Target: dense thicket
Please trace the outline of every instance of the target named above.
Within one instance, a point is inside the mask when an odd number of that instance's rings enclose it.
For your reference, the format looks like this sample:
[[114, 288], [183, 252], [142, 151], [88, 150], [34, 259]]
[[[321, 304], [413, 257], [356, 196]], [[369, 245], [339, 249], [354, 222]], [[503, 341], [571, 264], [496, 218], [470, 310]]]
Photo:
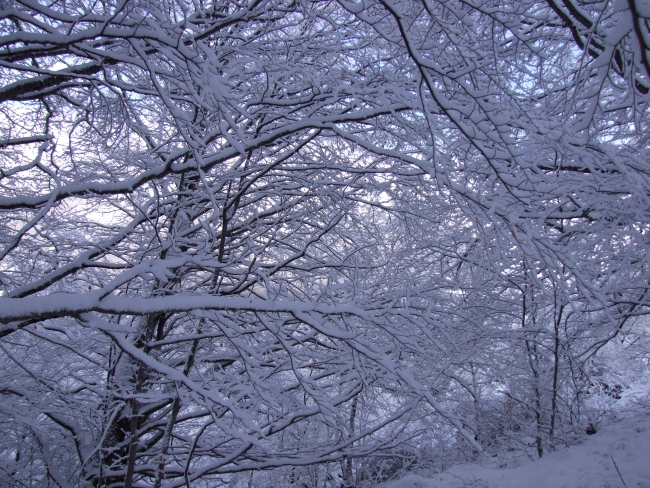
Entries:
[[526, 449], [541, 456], [587, 423], [583, 400], [597, 387], [613, 393], [592, 367], [598, 351], [649, 309], [650, 177], [648, 111], [650, 96], [650, 4], [645, 0], [521, 0], [285, 1], [3, 0], [0, 13], [0, 484], [11, 486], [370, 486], [399, 472], [440, 461], [440, 452], [457, 459], [508, 449]]

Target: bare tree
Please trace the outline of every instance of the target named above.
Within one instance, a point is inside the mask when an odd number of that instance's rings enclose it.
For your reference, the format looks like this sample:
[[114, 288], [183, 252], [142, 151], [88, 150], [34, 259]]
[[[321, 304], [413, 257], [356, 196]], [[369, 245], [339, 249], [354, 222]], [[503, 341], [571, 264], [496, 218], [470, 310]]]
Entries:
[[[0, 428], [8, 441], [0, 453], [0, 474], [7, 483], [110, 486], [250, 483], [253, 470], [280, 473], [287, 484], [300, 484], [302, 475], [320, 477], [314, 484], [358, 483], [383, 477], [369, 472], [368, 455], [417, 444], [432, 413], [458, 434], [457, 441], [476, 453], [496, 435], [490, 402], [504, 390], [522, 408], [526, 437], [532, 432], [539, 456], [578, 416], [588, 360], [632, 318], [647, 311], [650, 277], [648, 267], [648, 15], [641, 2], [521, 1], [379, 1], [109, 2], [17, 0], [3, 3], [0, 20], [0, 283], [0, 363], [5, 373], [0, 383]], [[316, 473], [305, 466], [330, 466]]]

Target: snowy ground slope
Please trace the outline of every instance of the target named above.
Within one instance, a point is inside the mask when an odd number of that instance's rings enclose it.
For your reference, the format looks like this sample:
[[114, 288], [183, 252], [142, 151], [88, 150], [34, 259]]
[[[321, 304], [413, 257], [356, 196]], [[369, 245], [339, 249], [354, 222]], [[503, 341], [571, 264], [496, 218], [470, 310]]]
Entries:
[[650, 488], [650, 415], [640, 414], [633, 418], [625, 418], [603, 427], [595, 434], [586, 438], [582, 444], [549, 454], [540, 460], [526, 463], [515, 468], [507, 469], [488, 469], [475, 464], [467, 465], [458, 465], [432, 478], [426, 478], [410, 475], [400, 480], [384, 484], [382, 488], [457, 488], [466, 487], [489, 488], [625, 488], [639, 487]]

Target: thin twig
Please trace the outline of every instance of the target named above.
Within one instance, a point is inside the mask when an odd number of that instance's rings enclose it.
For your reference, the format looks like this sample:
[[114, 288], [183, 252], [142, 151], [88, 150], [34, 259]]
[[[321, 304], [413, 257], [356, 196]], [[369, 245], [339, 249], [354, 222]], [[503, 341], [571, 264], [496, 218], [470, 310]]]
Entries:
[[627, 488], [627, 486], [617, 465], [612, 455], [610, 455], [610, 456], [618, 474], [620, 478], [623, 483], [623, 485]]

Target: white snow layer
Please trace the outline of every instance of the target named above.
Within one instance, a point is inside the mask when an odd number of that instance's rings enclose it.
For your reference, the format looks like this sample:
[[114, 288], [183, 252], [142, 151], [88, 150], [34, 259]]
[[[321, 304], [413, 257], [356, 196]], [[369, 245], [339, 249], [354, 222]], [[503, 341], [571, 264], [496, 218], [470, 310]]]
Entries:
[[635, 417], [621, 419], [601, 428], [596, 434], [586, 437], [582, 444], [547, 454], [540, 460], [526, 462], [518, 467], [507, 469], [491, 469], [474, 464], [454, 466], [432, 478], [410, 475], [400, 480], [383, 484], [381, 488], [462, 488], [466, 487], [493, 488], [650, 488], [650, 414], [640, 413]]

